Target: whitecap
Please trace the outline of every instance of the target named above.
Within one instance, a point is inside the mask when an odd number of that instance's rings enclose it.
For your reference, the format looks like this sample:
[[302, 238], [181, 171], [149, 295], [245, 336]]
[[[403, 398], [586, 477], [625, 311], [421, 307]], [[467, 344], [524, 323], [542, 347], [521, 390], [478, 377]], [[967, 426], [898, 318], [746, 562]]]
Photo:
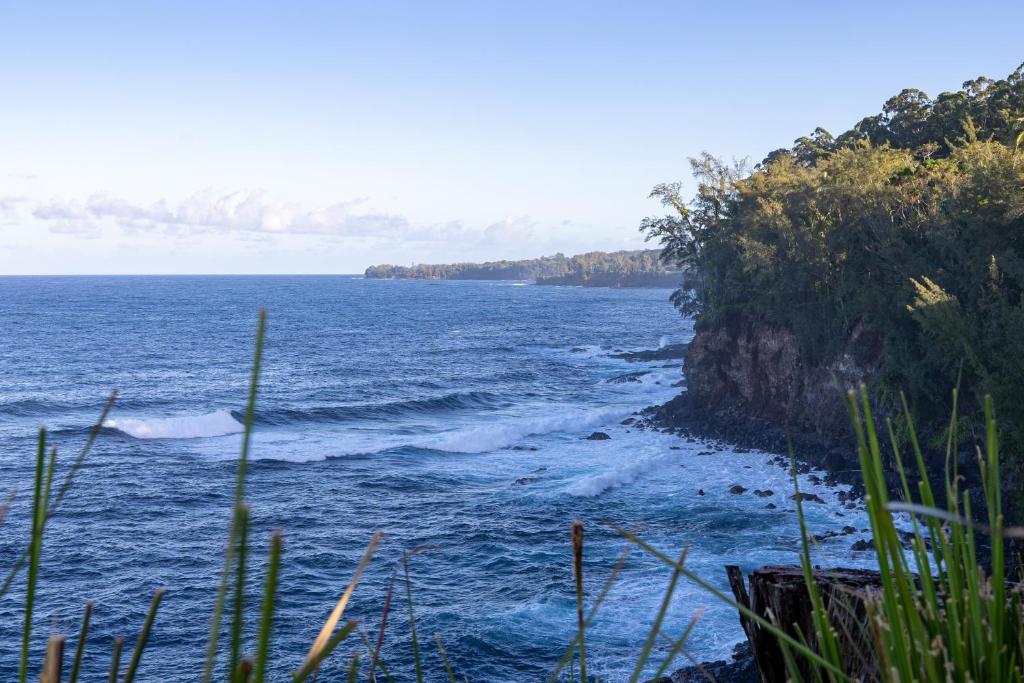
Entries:
[[589, 410], [567, 410], [559, 406], [552, 406], [552, 414], [518, 418], [511, 418], [482, 425], [444, 432], [429, 439], [422, 444], [425, 448], [458, 453], [483, 453], [511, 446], [532, 435], [582, 431], [606, 423], [610, 420], [623, 417], [631, 412], [631, 408], [618, 406]]
[[243, 426], [226, 410], [218, 410], [211, 413], [200, 415], [167, 417], [161, 418], [134, 418], [130, 417], [110, 419], [104, 422], [104, 427], [111, 428], [138, 439], [180, 439], [225, 436], [243, 431]]

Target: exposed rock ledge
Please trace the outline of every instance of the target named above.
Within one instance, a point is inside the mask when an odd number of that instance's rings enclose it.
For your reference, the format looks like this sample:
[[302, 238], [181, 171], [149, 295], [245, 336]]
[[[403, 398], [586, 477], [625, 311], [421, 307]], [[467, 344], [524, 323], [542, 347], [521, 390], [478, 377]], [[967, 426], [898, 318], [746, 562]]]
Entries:
[[685, 356], [686, 391], [664, 405], [647, 409], [643, 414], [660, 428], [721, 440], [741, 446], [777, 453], [788, 453], [790, 441], [801, 462], [824, 469], [846, 483], [859, 483], [857, 458], [853, 446], [853, 434], [840, 390], [872, 381], [878, 368], [882, 349], [882, 338], [856, 327], [843, 352], [832, 362], [822, 365], [804, 363], [794, 334], [777, 326], [738, 318], [725, 323], [700, 324]]

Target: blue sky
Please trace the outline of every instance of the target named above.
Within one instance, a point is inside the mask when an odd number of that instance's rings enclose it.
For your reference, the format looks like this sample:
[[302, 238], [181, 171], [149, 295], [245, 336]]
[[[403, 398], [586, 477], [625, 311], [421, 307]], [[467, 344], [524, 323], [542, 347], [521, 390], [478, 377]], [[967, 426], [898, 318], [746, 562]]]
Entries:
[[703, 152], [755, 161], [820, 125], [838, 133], [908, 86], [936, 95], [980, 74], [1002, 78], [1024, 60], [1024, 2], [730, 3], [566, 2], [0, 3], [0, 273], [299, 273], [360, 272], [369, 264], [512, 258], [643, 246], [636, 229], [641, 218], [661, 209], [645, 196], [656, 182], [688, 178], [687, 158]]

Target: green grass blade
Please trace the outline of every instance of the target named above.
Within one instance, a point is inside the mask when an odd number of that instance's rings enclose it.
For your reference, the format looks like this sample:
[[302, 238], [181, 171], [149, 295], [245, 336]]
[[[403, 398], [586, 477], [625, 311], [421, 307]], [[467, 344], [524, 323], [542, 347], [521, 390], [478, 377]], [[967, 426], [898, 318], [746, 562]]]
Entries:
[[360, 661], [359, 654], [355, 653], [350, 662], [348, 670], [347, 683], [356, 683], [358, 677]]
[[439, 632], [435, 632], [435, 639], [442, 662], [446, 673], [451, 683], [456, 683], [456, 679], [453, 670], [451, 666], [446, 652], [442, 642], [441, 637]]
[[682, 568], [685, 564], [688, 548], [684, 548], [677, 563], [674, 564], [673, 573], [654, 623], [646, 639], [630, 679], [630, 683], [637, 683], [654, 645], [661, 630], [661, 626], [670, 605]]
[[239, 525], [237, 535], [238, 539], [236, 547], [236, 573], [234, 585], [233, 610], [228, 668], [229, 674], [233, 675], [237, 672], [241, 654], [242, 633], [244, 624], [244, 600], [247, 544], [247, 538], [250, 509], [248, 505], [242, 503], [237, 513]]
[[269, 651], [270, 636], [273, 620], [277, 582], [283, 547], [283, 534], [279, 531], [275, 531], [271, 538], [270, 552], [268, 560], [267, 572], [255, 663], [253, 679], [255, 683], [261, 683], [265, 680]]
[[419, 646], [416, 630], [410, 579], [408, 569], [408, 555], [403, 560], [404, 575], [409, 616], [409, 626], [414, 660], [414, 664], [417, 683], [423, 683], [423, 678]]
[[318, 657], [321, 650], [326, 646], [350, 599], [358, 583], [363, 572], [368, 565], [380, 543], [382, 533], [378, 531], [373, 535], [361, 560], [349, 584], [322, 628], [301, 666], [299, 671], [311, 671], [313, 663], [320, 661]]
[[672, 640], [672, 648], [664, 661], [655, 674], [652, 680], [658, 681], [667, 671], [672, 662], [683, 650], [687, 641], [703, 613], [703, 608], [698, 608], [691, 619], [681, 636], [676, 640]]
[[90, 621], [93, 608], [93, 602], [88, 600], [84, 613], [72, 666], [69, 676], [68, 683], [77, 683], [80, 670], [89, 628]]
[[120, 661], [124, 642], [124, 638], [120, 636], [114, 637], [112, 656], [108, 679], [108, 683], [117, 683], [120, 667]]
[[234, 563], [234, 554], [239, 528], [238, 511], [243, 500], [246, 469], [254, 419], [266, 325], [266, 310], [261, 310], [259, 316], [255, 344], [253, 364], [244, 423], [242, 446], [237, 469], [234, 506], [225, 553], [220, 582], [214, 605], [202, 681], [208, 683], [212, 682], [212, 677], [231, 570]]
[[[609, 593], [624, 565], [632, 549], [632, 543], [628, 543], [619, 557], [602, 589], [587, 615], [584, 625], [588, 627], [597, 614], [600, 607]], [[577, 631], [577, 636], [570, 642], [558, 664], [548, 679], [550, 683], [555, 683], [562, 670], [572, 661], [579, 635]]]
[[150, 632], [162, 599], [165, 593], [165, 589], [161, 587], [157, 589], [154, 593], [149, 610], [137, 640], [130, 660], [123, 679], [124, 683], [131, 683], [134, 678], [141, 660], [144, 650], [147, 644]]
[[376, 681], [376, 669], [380, 669], [388, 683], [394, 683], [393, 677], [391, 676], [385, 663], [381, 658], [375, 656], [375, 652], [374, 647], [365, 631], [360, 630], [359, 635], [365, 646], [368, 654], [371, 658], [371, 662], [375, 667], [369, 671], [369, 679], [371, 682]]
[[18, 679], [20, 683], [25, 683], [27, 675], [31, 626], [42, 541], [42, 522], [44, 518], [43, 493], [44, 465], [46, 446], [46, 430], [42, 427], [39, 432], [36, 459], [36, 469], [33, 501], [28, 584], [26, 590], [24, 621]]
[[[88, 439], [74, 462], [47, 513], [47, 519], [53, 516], [71, 485], [74, 477], [92, 446], [102, 427], [112, 407], [117, 395], [117, 391], [113, 391], [98, 420], [91, 429]], [[22, 553], [9, 571], [3, 583], [0, 587], [0, 597], [6, 594], [17, 575], [28, 560], [31, 550], [31, 542]]]
[[351, 620], [329, 638], [327, 642], [318, 650], [315, 657], [311, 660], [305, 663], [302, 668], [293, 675], [293, 681], [296, 683], [303, 681], [310, 675], [318, 669], [321, 664], [333, 651], [339, 645], [346, 640], [349, 635], [356, 629], [357, 621]]
[[720, 590], [684, 566], [679, 564], [634, 534], [614, 524], [610, 524], [610, 527], [625, 538], [670, 567], [678, 568], [680, 573], [723, 603], [736, 610], [766, 630], [778, 640], [787, 643], [803, 656], [832, 672], [838, 681], [848, 681], [849, 677], [839, 668], [802, 644], [771, 622], [727, 596]]

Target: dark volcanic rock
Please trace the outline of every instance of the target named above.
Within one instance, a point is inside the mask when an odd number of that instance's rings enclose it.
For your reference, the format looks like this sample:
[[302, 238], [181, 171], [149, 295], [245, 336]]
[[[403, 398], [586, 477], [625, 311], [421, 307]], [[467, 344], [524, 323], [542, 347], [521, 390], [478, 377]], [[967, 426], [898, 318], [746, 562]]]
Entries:
[[715, 683], [758, 683], [759, 678], [749, 644], [745, 642], [736, 645], [730, 661], [721, 660], [703, 663], [698, 666], [689, 666], [678, 670], [670, 676], [653, 680], [647, 683], [707, 683], [709, 675]]
[[585, 440], [591, 440], [595, 441], [600, 440], [608, 440], [612, 438], [606, 433], [598, 431], [594, 431], [591, 435], [585, 437]]
[[540, 477], [522, 477], [515, 480], [514, 485], [524, 485], [532, 483], [538, 481]]
[[769, 503], [764, 506], [765, 509], [773, 510], [777, 508], [777, 506], [773, 503]]
[[812, 494], [804, 492], [800, 492], [790, 496], [790, 499], [794, 501], [798, 499], [803, 502], [812, 502], [822, 504], [826, 502], [815, 494]]
[[627, 426], [634, 424], [637, 421], [636, 418], [630, 417], [625, 419], [619, 424]]
[[769, 497], [774, 495], [774, 492], [771, 490], [760, 490], [758, 489], [754, 491], [755, 495], [759, 497]]
[[873, 549], [873, 540], [866, 540], [862, 539], [855, 542], [851, 545], [851, 550], [856, 551], [867, 551]]
[[667, 345], [659, 349], [611, 354], [611, 358], [621, 359], [630, 362], [639, 362], [682, 359], [686, 356], [688, 345], [684, 343]]
[[632, 382], [638, 383], [641, 382], [641, 378], [646, 375], [650, 374], [650, 371], [635, 371], [612, 377], [606, 380], [606, 383], [610, 383], [614, 384]]
[[743, 493], [747, 491], [747, 489], [740, 485], [736, 484], [731, 486], [729, 490], [730, 494], [738, 495]]

